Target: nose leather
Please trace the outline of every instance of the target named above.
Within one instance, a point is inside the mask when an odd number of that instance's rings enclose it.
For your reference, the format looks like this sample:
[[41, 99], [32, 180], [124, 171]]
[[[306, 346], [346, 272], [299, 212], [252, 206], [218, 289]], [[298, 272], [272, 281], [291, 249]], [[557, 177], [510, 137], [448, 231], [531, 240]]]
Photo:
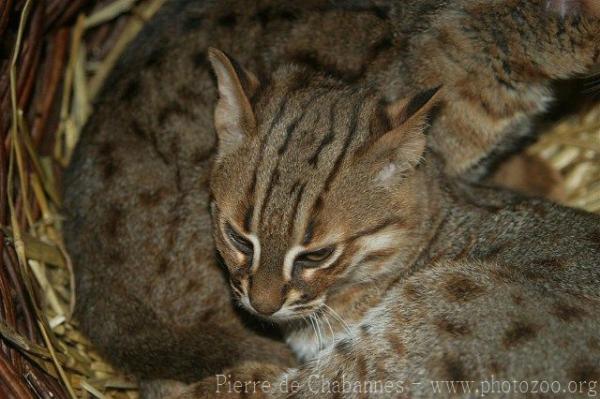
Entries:
[[284, 300], [284, 284], [282, 280], [275, 278], [269, 273], [262, 272], [259, 270], [252, 278], [250, 283], [249, 298], [252, 307], [259, 313], [265, 315], [271, 315], [277, 311], [282, 307]]

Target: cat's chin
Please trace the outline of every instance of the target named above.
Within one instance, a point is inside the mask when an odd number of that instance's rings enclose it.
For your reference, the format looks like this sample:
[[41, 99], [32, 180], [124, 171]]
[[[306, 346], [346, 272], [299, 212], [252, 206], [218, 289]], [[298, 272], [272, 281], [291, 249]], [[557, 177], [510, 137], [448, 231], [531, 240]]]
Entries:
[[276, 314], [265, 317], [269, 320], [278, 323], [288, 323], [298, 321], [303, 319], [304, 318], [309, 317], [309, 315], [295, 314], [284, 314], [282, 315]]
[[309, 319], [313, 315], [319, 313], [319, 308], [310, 311], [296, 312], [291, 311], [287, 310], [280, 310], [270, 315], [266, 315], [259, 313], [252, 309], [244, 307], [244, 309], [256, 317], [265, 320], [276, 323], [284, 324], [287, 323], [293, 323], [295, 322]]
[[270, 315], [266, 315], [256, 311], [250, 304], [248, 298], [243, 298], [238, 300], [238, 304], [243, 310], [260, 319], [276, 323], [286, 323], [299, 321], [304, 319], [305, 320], [322, 311], [322, 305], [317, 305], [309, 309], [303, 309], [301, 312], [283, 308]]

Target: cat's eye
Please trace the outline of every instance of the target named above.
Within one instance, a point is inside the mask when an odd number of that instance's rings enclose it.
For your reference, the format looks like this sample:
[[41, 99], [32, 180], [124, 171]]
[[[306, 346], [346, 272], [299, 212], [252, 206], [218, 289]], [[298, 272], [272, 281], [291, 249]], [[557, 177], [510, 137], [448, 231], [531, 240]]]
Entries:
[[325, 247], [315, 251], [300, 253], [296, 258], [294, 264], [303, 267], [307, 268], [320, 266], [324, 262], [332, 255], [335, 249], [334, 247]]
[[238, 250], [243, 253], [250, 256], [253, 252], [253, 246], [251, 242], [245, 238], [239, 233], [228, 223], [225, 226], [225, 230], [228, 239], [233, 246]]

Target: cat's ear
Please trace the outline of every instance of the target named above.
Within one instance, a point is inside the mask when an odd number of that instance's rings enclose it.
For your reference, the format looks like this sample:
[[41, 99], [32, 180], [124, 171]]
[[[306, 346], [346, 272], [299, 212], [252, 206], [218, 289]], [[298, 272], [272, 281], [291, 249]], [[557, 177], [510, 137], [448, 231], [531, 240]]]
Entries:
[[379, 134], [369, 142], [363, 152], [363, 157], [381, 167], [379, 172], [378, 179], [385, 181], [397, 176], [401, 176], [413, 169], [420, 163], [426, 148], [427, 140], [425, 133], [430, 115], [433, 109], [439, 102], [441, 95], [440, 86], [423, 92], [411, 97], [396, 101], [383, 107], [383, 117], [387, 119], [385, 124], [386, 128], [383, 134]]
[[256, 134], [256, 119], [249, 100], [259, 87], [259, 83], [255, 75], [241, 67], [237, 62], [218, 49], [208, 48], [208, 58], [216, 75], [219, 97], [215, 110], [215, 126], [219, 140], [219, 153], [230, 153], [240, 146], [249, 135]]

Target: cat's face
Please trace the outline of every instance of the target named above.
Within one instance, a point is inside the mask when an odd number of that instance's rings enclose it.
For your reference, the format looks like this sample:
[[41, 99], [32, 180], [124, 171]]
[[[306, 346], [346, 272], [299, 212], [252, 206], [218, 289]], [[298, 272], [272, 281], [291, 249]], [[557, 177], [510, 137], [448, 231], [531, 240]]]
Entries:
[[425, 138], [422, 133], [426, 113], [433, 91], [415, 99], [384, 107], [373, 93], [333, 84], [322, 79], [318, 82], [306, 82], [307, 75], [300, 70], [282, 70], [275, 74], [269, 87], [261, 90], [253, 101], [249, 100], [259, 87], [253, 75], [232, 64], [221, 52], [212, 51], [210, 57], [218, 77], [220, 98], [214, 117], [219, 138], [219, 150], [210, 181], [214, 198], [212, 209], [216, 245], [230, 273], [232, 290], [241, 304], [251, 312], [276, 320], [285, 320], [309, 315], [322, 307], [331, 291], [347, 284], [372, 278], [389, 270], [390, 265], [402, 259], [402, 246], [397, 242], [408, 242], [419, 210], [418, 179], [415, 169], [425, 148]]

